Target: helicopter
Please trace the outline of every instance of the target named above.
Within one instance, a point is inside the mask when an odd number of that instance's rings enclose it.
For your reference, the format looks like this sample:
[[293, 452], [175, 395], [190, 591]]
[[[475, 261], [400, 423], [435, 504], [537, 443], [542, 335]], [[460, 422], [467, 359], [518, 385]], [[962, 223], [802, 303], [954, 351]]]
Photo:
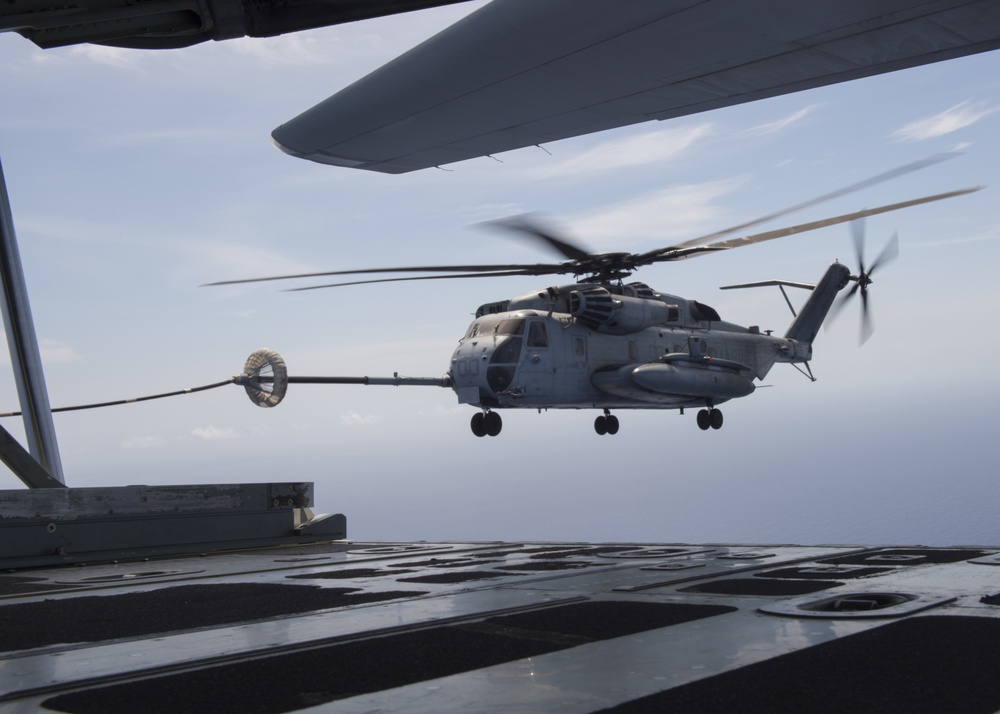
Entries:
[[[469, 424], [476, 437], [500, 435], [503, 425], [501, 409], [597, 409], [593, 430], [599, 435], [615, 435], [621, 427], [615, 409], [696, 410], [696, 425], [702, 430], [719, 430], [725, 422], [719, 404], [751, 395], [776, 363], [790, 363], [812, 380], [813, 343], [823, 322], [857, 295], [861, 300], [861, 343], [872, 333], [867, 299], [874, 272], [897, 256], [899, 238], [894, 235], [875, 260], [865, 267], [863, 220], [869, 216], [978, 191], [982, 186], [952, 191], [770, 231], [726, 239], [721, 237], [940, 160], [932, 157], [776, 213], [679, 244], [641, 253], [593, 253], [522, 215], [487, 224], [523, 234], [555, 250], [565, 261], [533, 264], [441, 265], [362, 269], [220, 281], [209, 285], [366, 274], [427, 273], [298, 287], [291, 291], [399, 281], [516, 276], [573, 275], [575, 281], [480, 305], [452, 355], [447, 373], [442, 378], [290, 377], [279, 354], [266, 349], [253, 353], [236, 380], [260, 407], [279, 404], [289, 383], [441, 386], [452, 389], [460, 402], [477, 408]], [[724, 321], [715, 309], [696, 300], [657, 291], [642, 282], [625, 282], [638, 268], [656, 263], [683, 260], [846, 222], [852, 222], [858, 272], [835, 261], [816, 283], [770, 280], [722, 287], [726, 289], [779, 286], [794, 317], [784, 335]], [[797, 314], [784, 288], [808, 289], [811, 293]]]

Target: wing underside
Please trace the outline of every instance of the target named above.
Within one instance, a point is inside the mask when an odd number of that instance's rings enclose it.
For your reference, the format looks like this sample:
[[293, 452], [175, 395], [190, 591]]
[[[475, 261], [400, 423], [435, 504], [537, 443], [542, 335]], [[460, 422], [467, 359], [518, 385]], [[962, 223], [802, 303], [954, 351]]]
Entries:
[[381, 68], [272, 131], [275, 144], [289, 154], [321, 163], [399, 174], [649, 120], [662, 120], [1000, 48], [1000, 4], [990, 0], [945, 0], [917, 3], [907, 0], [867, 0], [863, 2], [803, 3], [796, 0], [763, 0], [751, 3], [734, 0], [632, 0], [610, 3], [599, 0], [496, 0]]

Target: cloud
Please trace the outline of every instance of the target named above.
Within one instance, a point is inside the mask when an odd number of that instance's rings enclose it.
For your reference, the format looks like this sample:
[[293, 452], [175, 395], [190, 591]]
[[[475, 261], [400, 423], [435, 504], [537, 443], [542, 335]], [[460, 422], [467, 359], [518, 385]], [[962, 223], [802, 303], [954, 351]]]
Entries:
[[229, 41], [225, 49], [247, 60], [264, 65], [273, 65], [299, 67], [324, 66], [332, 63], [333, 59], [328, 49], [328, 43], [320, 41], [320, 37], [315, 33], [291, 33], [263, 42], [255, 38], [239, 38]]
[[[183, 247], [191, 253], [192, 259], [189, 263], [198, 267], [198, 272], [215, 280], [255, 278], [261, 276], [308, 273], [317, 270], [315, 265], [291, 259], [272, 250], [245, 244], [208, 239], [185, 241]], [[243, 293], [249, 286], [230, 286], [231, 290]]]
[[232, 136], [230, 131], [201, 129], [161, 129], [129, 132], [109, 136], [104, 139], [100, 145], [104, 148], [130, 148], [147, 146], [151, 144], [164, 143], [182, 146], [196, 141], [222, 139]]
[[945, 135], [972, 125], [989, 115], [996, 112], [998, 108], [987, 107], [981, 103], [974, 104], [967, 101], [956, 105], [936, 115], [911, 122], [894, 132], [892, 136], [901, 141], [921, 141]]
[[262, 41], [258, 38], [238, 38], [213, 46], [212, 51], [231, 53], [244, 68], [249, 63], [270, 69], [276, 67], [294, 67], [298, 68], [329, 67], [338, 73], [353, 77], [372, 71], [409, 47], [418, 44], [486, 3], [480, 1], [372, 19], [343, 26], [337, 25], [306, 32], [289, 33]]
[[151, 58], [151, 54], [145, 51], [88, 44], [82, 44], [69, 47], [33, 51], [30, 56], [30, 62], [36, 65], [44, 66], [49, 65], [61, 65], [65, 68], [89, 64], [96, 64], [130, 70], [142, 70], [141, 64]]
[[908, 245], [908, 249], [913, 248], [934, 248], [951, 246], [960, 244], [975, 243], [986, 241], [1000, 240], [1000, 225], [993, 225], [991, 226], [983, 226], [973, 233], [937, 240], [925, 241]]
[[[72, 347], [61, 341], [43, 339], [38, 342], [39, 351], [43, 365], [61, 364], [79, 361], [81, 357]], [[0, 332], [0, 366], [7, 367], [11, 364], [6, 337]]]
[[637, 250], [641, 244], [656, 240], [665, 245], [693, 238], [704, 232], [718, 227], [723, 219], [723, 210], [717, 205], [718, 199], [730, 194], [746, 183], [744, 178], [733, 178], [699, 184], [677, 185], [654, 191], [635, 198], [606, 207], [597, 212], [579, 215], [569, 220], [575, 234], [584, 235], [600, 250], [616, 249]]
[[39, 341], [39, 348], [43, 364], [50, 364], [74, 362], [81, 358], [71, 346], [59, 341], [43, 339]]
[[701, 123], [676, 128], [672, 127], [606, 141], [572, 158], [542, 166], [531, 172], [531, 178], [553, 178], [589, 174], [664, 162], [675, 158], [703, 139], [715, 133], [711, 123]]
[[236, 430], [230, 427], [222, 428], [210, 425], [206, 427], [199, 427], [192, 430], [191, 434], [200, 439], [207, 441], [236, 439], [241, 437]]
[[154, 448], [164, 446], [166, 442], [163, 438], [155, 436], [142, 436], [124, 440], [120, 444], [120, 448], [128, 450]]
[[772, 122], [758, 125], [738, 133], [737, 137], [758, 136], [763, 136], [776, 134], [790, 126], [798, 122], [821, 105], [819, 104], [813, 104], [802, 109], [785, 118]]
[[350, 427], [370, 425], [379, 422], [379, 417], [372, 415], [364, 415], [353, 412], [340, 415], [340, 423], [344, 426]]
[[96, 64], [101, 64], [120, 68], [137, 69], [142, 57], [143, 52], [139, 50], [120, 48], [90, 44], [81, 44], [71, 48], [70, 53], [74, 58], [84, 58]]

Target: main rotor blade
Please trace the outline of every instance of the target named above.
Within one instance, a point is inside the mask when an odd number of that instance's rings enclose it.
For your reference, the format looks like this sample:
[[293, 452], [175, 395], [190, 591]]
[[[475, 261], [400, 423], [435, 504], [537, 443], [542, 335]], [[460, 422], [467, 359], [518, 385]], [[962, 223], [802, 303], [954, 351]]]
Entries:
[[563, 238], [559, 238], [529, 219], [527, 213], [512, 217], [484, 222], [479, 225], [495, 228], [501, 228], [521, 233], [539, 240], [548, 245], [570, 260], [585, 260], [590, 257], [591, 253]]
[[984, 187], [979, 186], [943, 193], [860, 211], [835, 217], [752, 235], [726, 240], [703, 246], [693, 246], [686, 248], [678, 246], [661, 250], [652, 255], [648, 253], [637, 256], [636, 265], [666, 261], [680, 260], [707, 252], [731, 249], [810, 231], [870, 216], [979, 191]]
[[726, 235], [749, 228], [822, 203], [935, 164], [959, 155], [959, 152], [949, 152], [931, 156], [883, 173], [862, 181], [793, 206], [741, 224], [692, 239], [686, 242], [672, 247], [677, 248], [684, 248], [704, 244]]
[[462, 274], [431, 275], [421, 276], [412, 276], [393, 278], [386, 278], [308, 286], [296, 288], [288, 288], [284, 292], [295, 292], [337, 287], [368, 284], [410, 281], [477, 278], [520, 276], [533, 276], [550, 273], [541, 273], [525, 270], [510, 270], [510, 271], [486, 273], [482, 272]]
[[538, 275], [562, 272], [572, 272], [572, 266], [561, 264], [497, 264], [491, 265], [418, 266], [360, 269], [306, 273], [220, 281], [203, 284], [202, 287], [285, 280], [325, 277], [339, 275], [347, 275], [410, 272], [458, 272], [481, 273], [485, 275], [498, 274], [502, 275], [511, 270], [533, 270], [537, 272], [525, 273]]

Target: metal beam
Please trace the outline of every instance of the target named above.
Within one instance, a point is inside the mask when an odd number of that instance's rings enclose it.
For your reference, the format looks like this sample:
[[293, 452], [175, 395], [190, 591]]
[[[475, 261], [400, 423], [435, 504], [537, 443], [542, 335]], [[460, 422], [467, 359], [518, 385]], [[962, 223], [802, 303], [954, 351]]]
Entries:
[[[29, 304], [26, 285], [15, 235], [13, 220], [2, 166], [0, 162], [0, 285], [2, 292], [0, 303], [12, 365], [23, 416], [29, 452], [43, 469], [61, 486], [65, 484], [55, 431], [43, 373], [41, 358]], [[53, 486], [51, 479], [38, 479], [33, 477], [34, 470], [15, 472], [30, 488], [49, 488]]]

